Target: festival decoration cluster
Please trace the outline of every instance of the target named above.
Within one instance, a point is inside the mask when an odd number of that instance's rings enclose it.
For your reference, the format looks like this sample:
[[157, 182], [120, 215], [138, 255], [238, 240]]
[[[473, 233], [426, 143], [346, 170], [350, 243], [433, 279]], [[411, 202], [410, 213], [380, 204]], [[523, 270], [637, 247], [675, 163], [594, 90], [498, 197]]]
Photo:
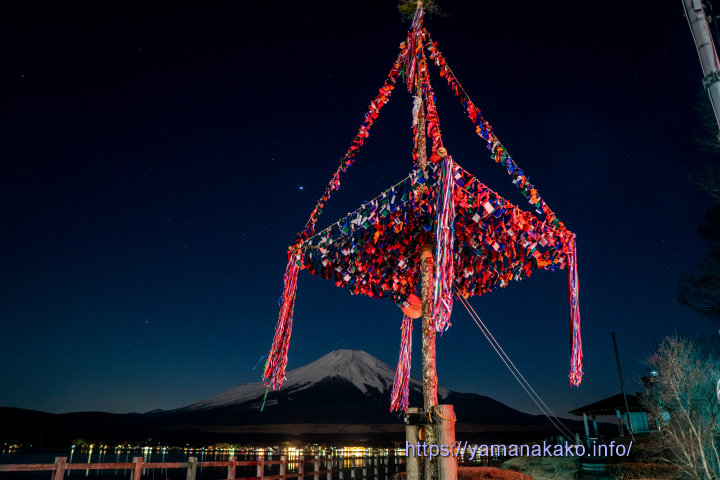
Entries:
[[[420, 281], [419, 258], [423, 245], [434, 244], [435, 269], [430, 326], [440, 333], [449, 328], [454, 296], [478, 296], [528, 277], [535, 271], [568, 269], [571, 337], [570, 383], [577, 386], [582, 378], [582, 360], [575, 235], [560, 222], [522, 170], [517, 165], [458, 81], [422, 22], [422, 8], [418, 8], [407, 36], [384, 84], [370, 104], [363, 123], [305, 226], [289, 249], [281, 307], [273, 342], [263, 373], [265, 384], [273, 390], [280, 388], [284, 379], [291, 333], [298, 272], [304, 270], [334, 282], [336, 286], [349, 289], [351, 293], [390, 299], [402, 308], [408, 307]], [[383, 106], [388, 102], [400, 76], [411, 94], [418, 85], [422, 95], [414, 97], [413, 119], [414, 145], [414, 169], [407, 177], [320, 232], [314, 232], [317, 220], [330, 196], [340, 185], [340, 175], [350, 167]], [[475, 126], [476, 133], [486, 141], [493, 160], [502, 165], [540, 217], [509, 202], [456, 163], [443, 146], [440, 124], [428, 70], [428, 58], [436, 65]], [[391, 395], [391, 410], [404, 409], [408, 404], [412, 331], [412, 319], [407, 314], [403, 317], [400, 356]], [[430, 140], [431, 155], [424, 167], [418, 163], [420, 149], [417, 116], [421, 106], [426, 112], [425, 133]]]

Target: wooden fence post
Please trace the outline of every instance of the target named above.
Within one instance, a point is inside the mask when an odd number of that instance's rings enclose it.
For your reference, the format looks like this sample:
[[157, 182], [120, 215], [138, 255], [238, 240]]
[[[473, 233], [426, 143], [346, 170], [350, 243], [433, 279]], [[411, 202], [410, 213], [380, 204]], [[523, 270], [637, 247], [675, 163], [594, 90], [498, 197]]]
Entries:
[[304, 476], [305, 464], [305, 455], [303, 454], [302, 456], [298, 458], [298, 477], [297, 475], [298, 480], [303, 480]]
[[140, 480], [142, 475], [142, 466], [144, 462], [144, 458], [142, 457], [134, 457], [133, 460], [134, 465], [132, 477], [132, 480]]
[[[420, 427], [417, 425], [406, 424], [405, 430], [406, 434], [406, 448], [405, 459], [407, 476], [406, 477], [407, 480], [420, 480], [420, 455], [418, 451], [415, 451], [418, 444], [419, 446], [419, 433]], [[416, 414], [421, 412], [421, 409], [416, 407], [408, 407], [405, 411], [406, 419], [408, 414]], [[413, 455], [408, 454], [408, 446], [413, 447]], [[394, 473], [397, 473], [397, 465], [395, 465]], [[394, 463], [397, 463], [394, 457]]]
[[52, 480], [63, 480], [64, 475], [67, 463], [67, 457], [55, 457], [55, 470], [52, 477]]
[[280, 475], [282, 479], [284, 479], [286, 475], [287, 456], [281, 456], [280, 471]]
[[231, 456], [229, 459], [230, 465], [228, 466], [227, 479], [228, 480], [234, 480], [236, 476], [236, 471], [237, 461], [235, 456]]
[[186, 480], [195, 480], [196, 476], [197, 464], [197, 457], [189, 457], [188, 460], [188, 466]]
[[[455, 426], [456, 418], [453, 405], [445, 404], [435, 406], [435, 410], [439, 413], [440, 421], [437, 425], [436, 429], [437, 435], [437, 445], [453, 446], [455, 443]], [[444, 456], [440, 455], [438, 458], [438, 472], [439, 480], [457, 480], [457, 458], [453, 455]]]
[[320, 475], [319, 473], [320, 469], [320, 465], [319, 456], [315, 454], [314, 461], [314, 474], [313, 476], [314, 480], [318, 480], [320, 479]]
[[256, 476], [261, 479], [265, 478], [264, 477], [265, 466], [264, 465], [264, 458], [259, 460], [259, 462], [257, 466]]
[[365, 455], [363, 456], [362, 465], [362, 480], [367, 480], [367, 465], [369, 458]]
[[379, 457], [377, 456], [376, 455], [373, 459], [374, 471], [374, 477], [376, 480], [379, 478], [379, 474], [378, 461]]
[[333, 468], [332, 457], [328, 456], [326, 459], [327, 480], [332, 480], [332, 472]]

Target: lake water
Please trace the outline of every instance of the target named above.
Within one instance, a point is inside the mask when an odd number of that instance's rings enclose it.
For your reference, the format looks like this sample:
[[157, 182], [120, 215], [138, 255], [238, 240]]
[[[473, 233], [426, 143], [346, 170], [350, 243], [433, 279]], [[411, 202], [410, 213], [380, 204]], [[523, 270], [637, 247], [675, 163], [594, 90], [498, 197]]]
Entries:
[[[351, 469], [356, 469], [357, 478], [362, 476], [362, 467], [366, 466], [368, 473], [372, 474], [376, 462], [380, 474], [384, 473], [386, 465], [390, 474], [399, 470], [404, 472], [404, 458], [392, 450], [368, 450], [358, 447], [349, 447], [342, 449], [287, 449], [282, 451], [265, 449], [228, 449], [151, 447], [137, 448], [102, 447], [98, 448], [76, 448], [64, 450], [52, 450], [12, 448], [0, 448], [0, 464], [53, 464], [56, 457], [65, 457], [68, 463], [79, 464], [102, 463], [132, 463], [134, 457], [143, 457], [143, 462], [185, 462], [191, 457], [196, 457], [199, 462], [216, 461], [228, 461], [233, 455], [238, 461], [257, 460], [279, 460], [282, 454], [288, 458], [287, 472], [297, 471], [298, 464], [293, 461], [304, 455], [308, 460], [316, 455], [323, 457], [332, 456], [332, 469], [346, 468], [344, 479], [351, 479]], [[110, 480], [132, 479], [131, 469], [117, 470], [81, 470], [67, 470], [65, 478], [79, 480], [87, 479]], [[186, 467], [175, 469], [144, 469], [142, 480], [185, 480], [187, 473]], [[0, 472], [0, 480], [51, 480], [52, 471], [35, 471], [33, 472]], [[227, 478], [227, 467], [198, 467], [196, 479], [201, 480], [218, 480]], [[236, 478], [256, 476], [256, 466], [244, 467], [238, 466], [236, 472]], [[279, 465], [267, 465], [265, 475], [279, 474]], [[313, 464], [305, 464], [305, 471], [309, 472], [313, 469]], [[339, 473], [335, 472], [332, 478], [339, 478]], [[366, 456], [373, 456], [373, 460], [367, 460]], [[321, 470], [326, 468], [321, 464]]]

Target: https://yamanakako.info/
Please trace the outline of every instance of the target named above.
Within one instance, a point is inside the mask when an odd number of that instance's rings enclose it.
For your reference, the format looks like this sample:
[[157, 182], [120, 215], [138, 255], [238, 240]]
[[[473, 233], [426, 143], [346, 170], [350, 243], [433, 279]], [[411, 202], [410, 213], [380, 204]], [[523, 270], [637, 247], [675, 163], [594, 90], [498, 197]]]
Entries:
[[594, 444], [589, 449], [580, 444], [550, 444], [546, 443], [529, 445], [505, 444], [468, 444], [468, 442], [456, 442], [451, 445], [437, 445], [420, 442], [413, 444], [406, 441], [406, 456], [413, 456], [434, 458], [439, 456], [446, 457], [452, 456], [470, 460], [485, 457], [514, 457], [521, 456], [544, 457], [573, 457], [596, 456], [629, 456], [633, 442], [628, 445], [620, 444], [613, 441], [608, 444]]

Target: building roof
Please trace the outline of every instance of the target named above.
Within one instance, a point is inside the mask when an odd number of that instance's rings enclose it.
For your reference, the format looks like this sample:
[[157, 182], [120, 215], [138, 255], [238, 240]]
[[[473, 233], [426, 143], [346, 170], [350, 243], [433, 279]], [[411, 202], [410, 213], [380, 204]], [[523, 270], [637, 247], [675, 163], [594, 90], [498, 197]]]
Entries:
[[[584, 414], [595, 415], [616, 415], [616, 410], [623, 412], [627, 411], [622, 393], [606, 398], [590, 404], [573, 410], [568, 413], [580, 416]], [[637, 396], [628, 394], [626, 396], [629, 409], [632, 412], [640, 412], [646, 410], [640, 404]]]

